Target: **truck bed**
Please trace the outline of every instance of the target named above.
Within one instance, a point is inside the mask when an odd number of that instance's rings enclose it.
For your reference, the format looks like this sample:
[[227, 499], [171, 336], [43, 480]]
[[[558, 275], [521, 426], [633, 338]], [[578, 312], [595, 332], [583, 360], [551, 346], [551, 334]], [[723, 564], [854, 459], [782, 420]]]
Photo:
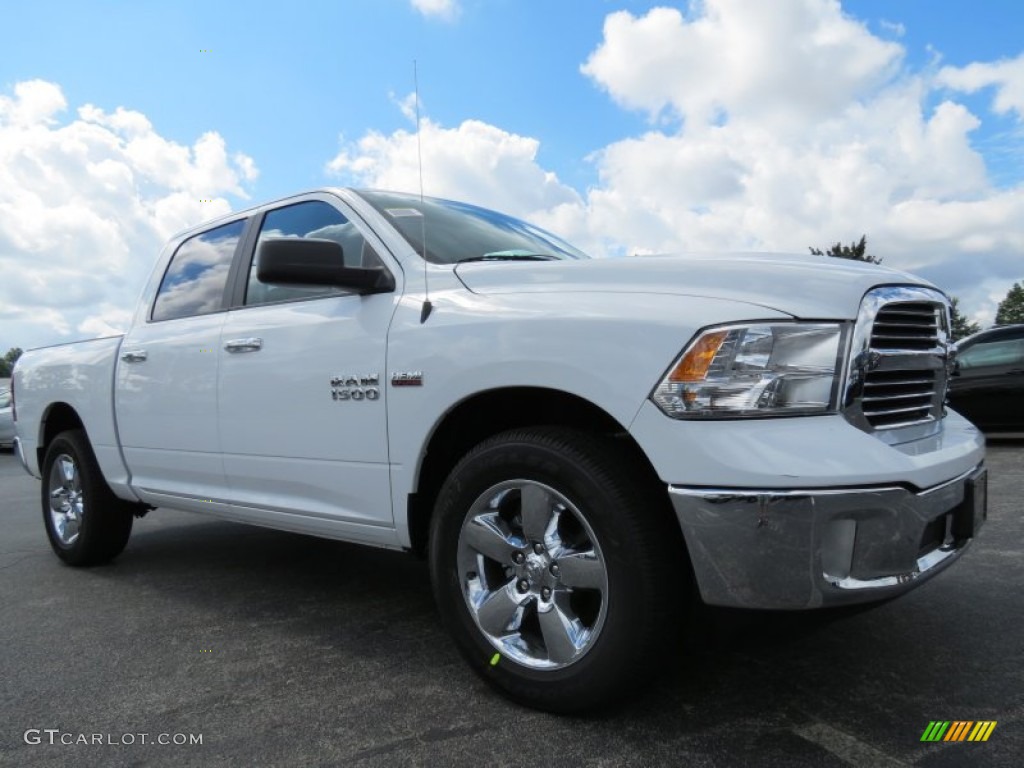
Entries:
[[128, 473], [119, 448], [113, 405], [113, 389], [117, 355], [124, 336], [120, 335], [30, 350], [23, 355], [15, 372], [18, 416], [21, 424], [39, 424], [39, 434], [20, 433], [25, 459], [31, 474], [40, 477], [38, 449], [47, 427], [47, 418], [57, 419], [63, 405], [69, 406], [81, 419], [104, 476], [115, 493], [133, 499], [133, 494], [127, 489]]

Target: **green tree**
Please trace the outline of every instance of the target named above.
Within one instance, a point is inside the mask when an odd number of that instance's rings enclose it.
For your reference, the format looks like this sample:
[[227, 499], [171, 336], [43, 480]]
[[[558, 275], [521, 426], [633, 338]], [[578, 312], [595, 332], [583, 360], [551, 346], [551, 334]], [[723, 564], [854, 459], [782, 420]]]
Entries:
[[996, 325], [1003, 325], [1024, 323], [1024, 286], [1020, 283], [1015, 283], [1006, 296], [999, 304], [995, 321]]
[[808, 248], [813, 255], [834, 257], [866, 262], [876, 264], [880, 264], [882, 259], [867, 253], [866, 239], [866, 235], [862, 235], [862, 238], [857, 242], [851, 242], [849, 246], [836, 242], [826, 251], [812, 247]]
[[953, 341], [957, 341], [980, 331], [981, 327], [978, 323], [969, 321], [967, 317], [959, 310], [959, 299], [956, 297], [951, 297], [951, 316], [952, 322], [951, 335]]
[[0, 359], [0, 378], [9, 378], [13, 369], [15, 363], [24, 351], [20, 348], [15, 347], [9, 349], [7, 353]]

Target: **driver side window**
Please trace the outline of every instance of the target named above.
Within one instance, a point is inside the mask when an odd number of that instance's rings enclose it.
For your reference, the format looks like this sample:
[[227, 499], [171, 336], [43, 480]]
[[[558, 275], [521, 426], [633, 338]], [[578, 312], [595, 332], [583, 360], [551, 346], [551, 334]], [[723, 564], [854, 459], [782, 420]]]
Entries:
[[331, 205], [321, 201], [306, 201], [267, 212], [262, 222], [248, 279], [245, 300], [246, 306], [348, 294], [352, 292], [337, 287], [320, 286], [275, 285], [262, 283], [257, 276], [260, 243], [269, 238], [312, 238], [333, 240], [341, 245], [345, 266], [378, 266], [382, 263], [376, 253], [352, 222]]

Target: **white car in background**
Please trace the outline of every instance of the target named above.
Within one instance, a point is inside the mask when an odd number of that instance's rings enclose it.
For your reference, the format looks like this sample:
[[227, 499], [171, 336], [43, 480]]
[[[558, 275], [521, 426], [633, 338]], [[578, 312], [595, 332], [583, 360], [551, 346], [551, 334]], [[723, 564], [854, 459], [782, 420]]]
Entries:
[[12, 403], [9, 389], [0, 389], [0, 447], [8, 448], [12, 446], [13, 440], [15, 436], [15, 430], [12, 415]]

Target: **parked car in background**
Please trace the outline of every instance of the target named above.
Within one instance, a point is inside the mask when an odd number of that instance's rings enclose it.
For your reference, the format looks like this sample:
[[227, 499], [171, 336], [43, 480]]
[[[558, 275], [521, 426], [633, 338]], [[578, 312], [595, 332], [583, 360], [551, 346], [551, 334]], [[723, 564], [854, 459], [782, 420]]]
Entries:
[[12, 414], [12, 406], [11, 397], [9, 389], [0, 389], [0, 447], [11, 447], [15, 434], [15, 429]]
[[973, 335], [960, 341], [957, 346], [957, 364], [952, 377], [949, 395], [950, 404], [958, 412], [987, 432], [1024, 432], [1024, 323], [993, 328]]

